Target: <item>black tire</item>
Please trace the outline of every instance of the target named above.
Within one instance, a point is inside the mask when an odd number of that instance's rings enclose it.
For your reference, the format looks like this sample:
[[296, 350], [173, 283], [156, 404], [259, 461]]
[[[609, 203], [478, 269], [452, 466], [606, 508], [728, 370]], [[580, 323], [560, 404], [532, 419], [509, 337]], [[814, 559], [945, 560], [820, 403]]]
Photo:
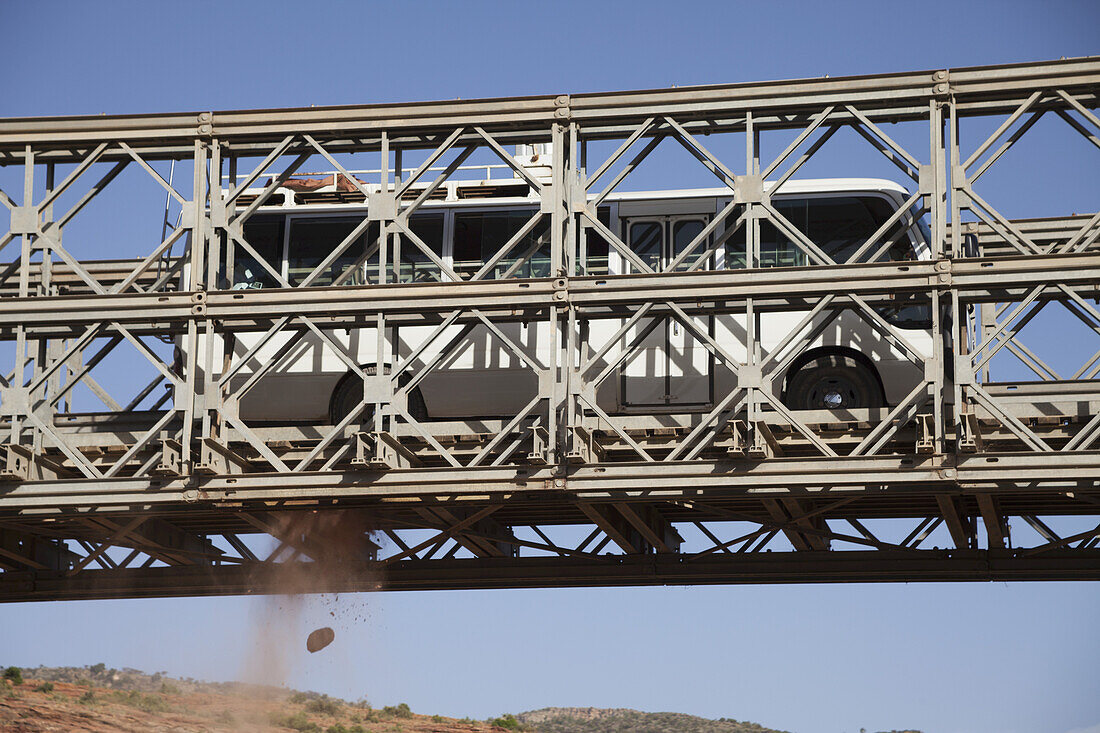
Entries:
[[[333, 393], [330, 402], [330, 421], [335, 425], [345, 418], [362, 399], [362, 382], [353, 372], [342, 377]], [[410, 392], [408, 398], [408, 409], [411, 416], [418, 421], [428, 420], [428, 414], [425, 401], [418, 386]], [[369, 404], [360, 415], [360, 422], [366, 422], [373, 418], [374, 406]], [[363, 367], [367, 375], [374, 376], [377, 372], [377, 365], [368, 365]], [[405, 374], [398, 380], [401, 385], [407, 384], [409, 377]], [[384, 366], [384, 373], [390, 373], [390, 366]]]
[[789, 408], [802, 410], [819, 409], [880, 408], [885, 402], [881, 386], [875, 374], [868, 368], [851, 357], [835, 355], [825, 355], [813, 359], [800, 367], [788, 380], [785, 403]]

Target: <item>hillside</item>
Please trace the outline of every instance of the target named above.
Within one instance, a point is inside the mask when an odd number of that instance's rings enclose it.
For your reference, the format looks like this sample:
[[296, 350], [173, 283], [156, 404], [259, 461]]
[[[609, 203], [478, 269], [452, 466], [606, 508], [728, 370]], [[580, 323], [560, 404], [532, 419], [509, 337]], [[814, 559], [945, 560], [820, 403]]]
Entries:
[[375, 710], [365, 703], [350, 703], [323, 695], [237, 683], [214, 683], [168, 677], [162, 674], [149, 675], [132, 669], [115, 670], [96, 665], [89, 667], [38, 668], [22, 670], [8, 668], [0, 682], [0, 730], [15, 733], [46, 733], [80, 731], [90, 733], [230, 733], [283, 733], [295, 731], [302, 733], [486, 733], [505, 730], [488, 722], [415, 714], [404, 704]]
[[523, 724], [529, 726], [540, 733], [787, 733], [753, 723], [724, 718], [713, 720], [680, 713], [650, 713], [627, 709], [573, 708], [546, 708], [519, 714], [515, 717]]
[[[349, 702], [317, 693], [234, 682], [209, 682], [169, 677], [164, 673], [149, 674], [131, 669], [115, 670], [99, 664], [86, 667], [7, 668], [0, 679], [0, 730], [18, 733], [111, 733], [115, 731], [138, 733], [382, 733], [481, 733], [513, 731], [532, 733], [786, 733], [754, 723], [726, 718], [714, 720], [678, 713], [650, 713], [627, 709], [576, 708], [546, 708], [484, 721], [415, 714], [404, 704], [375, 709], [365, 701]], [[921, 733], [911, 730], [888, 733]]]

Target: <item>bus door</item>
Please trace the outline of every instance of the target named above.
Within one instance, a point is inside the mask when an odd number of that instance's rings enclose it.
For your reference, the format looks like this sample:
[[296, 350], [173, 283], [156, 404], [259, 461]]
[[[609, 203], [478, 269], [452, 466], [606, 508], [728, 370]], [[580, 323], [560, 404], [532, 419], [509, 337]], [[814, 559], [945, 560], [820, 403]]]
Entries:
[[[713, 359], [706, 346], [677, 318], [666, 317], [645, 337], [640, 349], [621, 366], [621, 391], [624, 407], [698, 407], [711, 403], [713, 398]], [[670, 271], [674, 261], [707, 225], [707, 215], [691, 215], [641, 216], [623, 220], [626, 242], [637, 256], [656, 272]], [[708, 334], [713, 330], [713, 318], [709, 316], [691, 316], [696, 327]], [[626, 336], [624, 348], [628, 348], [648, 325], [648, 320]], [[686, 270], [705, 249], [704, 245], [675, 269]]]

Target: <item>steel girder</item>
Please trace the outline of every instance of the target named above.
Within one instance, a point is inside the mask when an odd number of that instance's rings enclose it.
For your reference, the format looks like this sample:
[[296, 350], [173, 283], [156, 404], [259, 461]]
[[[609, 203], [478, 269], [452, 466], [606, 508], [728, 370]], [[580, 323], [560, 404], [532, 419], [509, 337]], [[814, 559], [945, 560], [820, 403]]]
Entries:
[[[0, 164], [23, 170], [23, 197], [0, 191], [10, 221], [0, 252], [18, 241], [20, 253], [0, 271], [0, 338], [10, 351], [0, 383], [0, 601], [255, 592], [699, 583], [1100, 578], [1100, 386], [1100, 351], [1067, 374], [1020, 340], [1020, 331], [1051, 303], [1100, 336], [1100, 213], [1039, 220], [1010, 218], [976, 192], [974, 183], [1046, 114], [1097, 146], [1100, 59], [1086, 58], [1032, 64], [651, 91], [420, 104], [145, 116], [0, 120]], [[774, 206], [770, 198], [841, 129], [854, 131], [912, 181], [910, 202], [844, 262], [836, 262]], [[310, 159], [323, 159], [371, 207], [331, 257], [293, 285], [266, 262], [276, 288], [228, 291], [220, 278], [237, 251], [259, 257], [243, 226]], [[597, 207], [661, 144], [677, 145], [730, 191], [731, 202], [664, 272], [655, 272], [601, 221]], [[840, 317], [856, 318], [926, 375], [909, 396], [888, 409], [793, 412], [774, 396], [786, 369], [806, 344]], [[532, 195], [538, 209], [475, 274], [459, 274], [411, 229], [411, 217], [476, 154], [494, 155]], [[683, 327], [738, 386], [701, 412], [606, 413], [594, 393], [663, 321]], [[341, 360], [364, 387], [363, 398], [338, 424], [251, 424], [238, 413], [239, 401], [278, 359], [256, 365], [258, 346], [235, 351], [233, 339], [246, 335], [289, 351], [307, 342]], [[409, 394], [477, 331], [529, 372], [538, 388], [525, 408], [500, 420], [417, 420], [408, 407]], [[182, 211], [178, 223], [139, 260], [96, 261], [64, 231], [130, 165]], [[410, 326], [432, 326], [431, 345], [378, 355], [371, 374], [341, 343], [339, 328], [398, 334]], [[953, 337], [921, 355], [883, 322], [882, 306], [930, 304], [936, 331]], [[931, 220], [931, 259], [901, 263], [884, 260], [892, 224], [907, 222], [909, 205]], [[366, 268], [369, 284], [313, 288], [318, 273], [366, 232], [376, 232], [354, 267]], [[760, 257], [763, 221], [785, 233], [811, 267], [768, 268]], [[761, 313], [806, 311], [805, 325], [770, 352], [760, 345]], [[152, 374], [116, 400], [104, 372], [123, 348]], [[534, 177], [502, 145], [553, 142], [549, 176]], [[594, 273], [584, 242], [595, 231], [634, 274]], [[745, 319], [741, 358], [699, 324], [718, 315]], [[988, 372], [996, 355], [1012, 355], [1039, 377], [1035, 384], [1000, 384]], [[745, 237], [746, 269], [705, 270], [708, 257], [733, 236]], [[544, 323], [554, 344], [549, 363], [504, 326]], [[435, 264], [437, 282], [400, 282], [403, 245]], [[732, 166], [700, 139], [721, 133], [743, 137], [744, 165]], [[344, 156], [351, 151], [378, 155], [378, 183], [357, 179]], [[926, 126], [928, 147], [918, 152], [894, 140], [893, 123]], [[155, 340], [172, 336], [207, 345], [174, 365]], [[1004, 120], [991, 135], [969, 142], [959, 121], [990, 115]], [[775, 160], [761, 159], [761, 134], [796, 133]], [[549, 278], [517, 277], [540, 245], [548, 250]], [[89, 391], [108, 411], [75, 415], [71, 408], [77, 388]], [[181, 191], [163, 164], [191, 160], [190, 191]], [[589, 335], [598, 322], [622, 324], [610, 341]], [[590, 149], [619, 142], [609, 157], [590, 165]], [[518, 251], [524, 236], [544, 226], [536, 246]], [[182, 271], [190, 272], [190, 290], [178, 291]]]

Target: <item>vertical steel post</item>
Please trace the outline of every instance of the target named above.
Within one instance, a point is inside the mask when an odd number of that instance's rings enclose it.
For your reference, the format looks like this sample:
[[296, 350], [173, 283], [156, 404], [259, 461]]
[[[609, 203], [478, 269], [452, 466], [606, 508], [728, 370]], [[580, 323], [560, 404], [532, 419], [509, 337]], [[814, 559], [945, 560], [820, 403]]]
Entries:
[[[950, 202], [951, 257], [956, 260], [964, 256], [961, 221], [961, 188], [965, 182], [965, 172], [962, 165], [959, 136], [959, 115], [954, 96], [948, 100], [948, 124]], [[960, 373], [959, 367], [969, 358], [968, 329], [969, 315], [964, 309], [969, 308], [960, 301], [957, 290], [951, 289], [951, 308], [954, 327], [954, 357], [953, 414], [956, 436], [955, 450], [959, 449], [958, 442], [963, 436], [965, 416], [968, 410], [964, 402], [965, 394], [961, 380], [971, 375]]]
[[[553, 375], [548, 411], [548, 433], [551, 442], [547, 447], [547, 462], [553, 464], [558, 462], [568, 450], [567, 435], [568, 422], [561, 413], [562, 405], [568, 394], [568, 384], [565, 377], [572, 360], [567, 351], [572, 339], [563, 339], [561, 318], [567, 316], [568, 306], [567, 302], [560, 305], [555, 304], [549, 307], [551, 355], [549, 367]], [[554, 122], [551, 127], [552, 179], [550, 194], [552, 206], [550, 230], [551, 268], [551, 277], [563, 279], [568, 287], [569, 278], [565, 268], [566, 252], [571, 250], [572, 244], [567, 240], [571, 231], [566, 225], [566, 218], [564, 210], [566, 177], [567, 151], [563, 125]]]
[[[929, 158], [932, 177], [931, 186], [932, 193], [927, 205], [930, 211], [932, 240], [929, 244], [933, 261], [944, 260], [946, 225], [946, 174], [945, 167], [943, 103], [933, 98], [929, 103]], [[935, 288], [932, 292], [933, 356], [935, 381], [933, 387], [933, 419], [935, 452], [941, 453], [946, 450], [945, 438], [944, 407], [947, 402], [947, 353], [945, 349], [940, 290]]]
[[[32, 379], [36, 379], [46, 369], [47, 365], [62, 354], [64, 349], [58, 347], [57, 339], [35, 339], [36, 349]], [[52, 253], [47, 239], [41, 238], [37, 246], [41, 253], [40, 268], [40, 282], [36, 295], [46, 297], [52, 295]], [[55, 394], [60, 385], [62, 368], [54, 372], [43, 387], [43, 398], [51, 420], [56, 413], [56, 407], [50, 407], [50, 395]], [[47, 200], [55, 188], [55, 163], [46, 163], [45, 196]], [[54, 203], [52, 202], [40, 212], [43, 227], [53, 223], [53, 215]], [[37, 453], [43, 449], [44, 437], [41, 430], [35, 430], [33, 440], [33, 450]], [[61, 226], [55, 226], [52, 234], [60, 240], [62, 236]], [[31, 397], [32, 406], [35, 400]]]
[[[204, 320], [206, 334], [205, 365], [202, 383], [202, 418], [201, 435], [205, 440], [212, 437], [212, 421], [224, 407], [222, 391], [218, 389], [215, 375], [231, 360], [234, 340], [229, 334], [219, 336], [215, 334], [212, 320], [208, 318]], [[221, 237], [214, 225], [224, 226], [226, 222], [221, 187], [221, 148], [217, 138], [213, 138], [210, 143], [208, 207], [210, 225], [208, 229], [208, 250], [206, 274], [206, 291], [218, 290], [218, 272], [221, 259], [220, 248]]]
[[[745, 229], [745, 268], [760, 268], [760, 229], [758, 215], [762, 208], [755, 202], [750, 202], [745, 205], [747, 218]], [[760, 135], [751, 110], [746, 112], [745, 128], [746, 144], [746, 176], [760, 176], [760, 157], [759, 153]], [[752, 297], [746, 299], [746, 342], [745, 346], [746, 362], [749, 366], [758, 364], [760, 355], [759, 346], [758, 316]], [[757, 422], [761, 419], [761, 396], [759, 392], [763, 384], [753, 384], [746, 391], [747, 424], [752, 431], [754, 447], [762, 445], [763, 439], [756, 429]]]
[[[578, 217], [574, 212], [578, 206], [584, 206], [585, 200], [574, 202], [574, 195], [584, 196], [583, 181], [578, 165], [577, 152], [578, 129], [576, 122], [570, 122], [568, 138], [569, 142], [563, 188], [566, 228], [566, 270], [562, 273], [566, 280], [581, 273], [579, 266], [580, 241], [583, 231], [578, 225]], [[576, 401], [573, 395], [575, 374], [575, 366], [577, 362], [577, 322], [575, 309], [569, 305], [567, 340], [565, 351], [566, 358], [562, 366], [563, 378], [563, 398], [565, 402], [565, 417], [568, 445], [562, 449], [566, 452], [579, 452], [577, 426]]]
[[[381, 136], [380, 167], [379, 177], [380, 181], [380, 190], [383, 196], [389, 191], [389, 170], [390, 150], [389, 137], [387, 131], [382, 131]], [[383, 232], [382, 227], [383, 222], [379, 221], [379, 230], [378, 275], [378, 284], [383, 285], [387, 283], [388, 255], [390, 234]], [[400, 282], [400, 262], [394, 257], [393, 264], [395, 273], [394, 282]], [[364, 271], [369, 271], [369, 264], [364, 262]], [[399, 174], [394, 178], [399, 181]]]
[[[16, 326], [16, 350], [12, 384], [15, 389], [22, 390], [25, 383], [25, 376], [27, 341], [27, 326], [21, 323]], [[21, 244], [19, 274], [19, 297], [24, 298], [29, 296], [30, 259], [34, 235], [25, 231], [21, 237]], [[34, 206], [34, 175], [35, 155], [31, 145], [25, 146], [23, 205], [28, 210]], [[11, 419], [11, 444], [21, 443], [22, 424], [26, 416], [15, 412]], [[25, 405], [24, 410], [30, 410], [31, 396], [24, 393]], [[36, 215], [36, 222], [40, 222], [40, 217]]]
[[[192, 317], [187, 320], [187, 362], [185, 366], [185, 402], [180, 461], [184, 471], [189, 472], [192, 464], [191, 445], [196, 417], [197, 387], [197, 373], [199, 362], [198, 322], [204, 320], [204, 326], [210, 322], [196, 317], [196, 311], [202, 312], [206, 288], [203, 282], [206, 242], [206, 222], [208, 214], [204, 205], [206, 197], [206, 148], [200, 139], [195, 139], [193, 151], [192, 234], [189, 265], [190, 269], [192, 298]], [[204, 334], [206, 339], [213, 338], [213, 334], [204, 327]], [[199, 405], [198, 409], [205, 409], [205, 405]]]

